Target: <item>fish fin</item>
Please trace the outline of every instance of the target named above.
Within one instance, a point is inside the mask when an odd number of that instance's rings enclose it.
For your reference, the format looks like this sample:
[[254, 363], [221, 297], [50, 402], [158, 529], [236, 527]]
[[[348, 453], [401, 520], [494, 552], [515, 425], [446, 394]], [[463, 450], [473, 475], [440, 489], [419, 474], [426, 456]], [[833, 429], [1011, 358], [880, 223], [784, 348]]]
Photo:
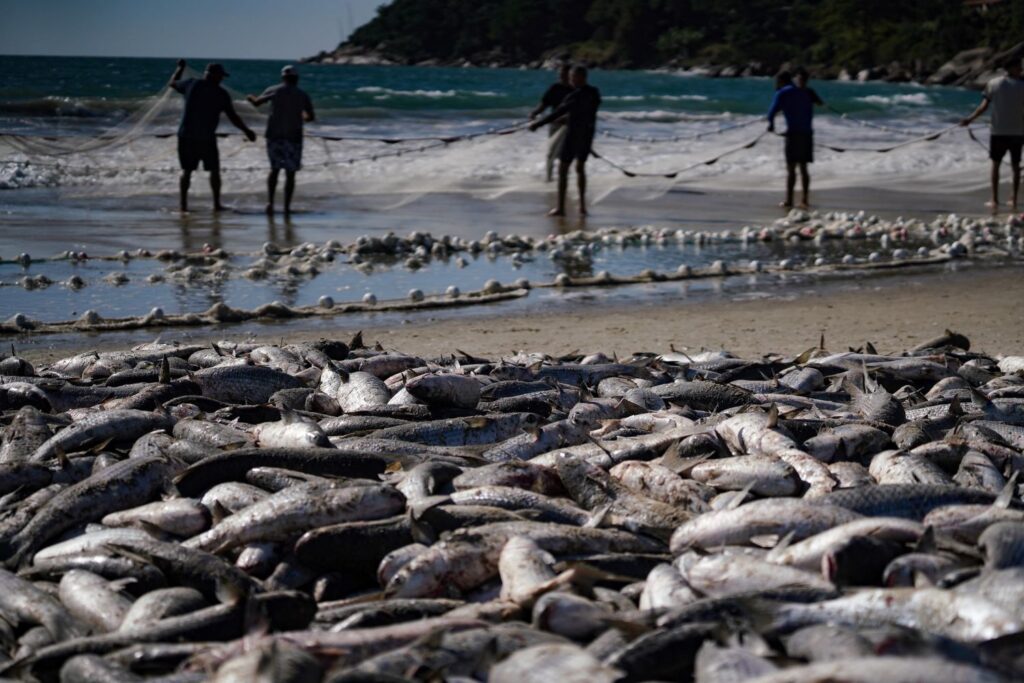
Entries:
[[167, 356], [163, 356], [162, 358], [158, 375], [158, 384], [169, 384], [171, 379], [170, 368]]
[[768, 411], [768, 420], [767, 427], [771, 429], [778, 427], [779, 414], [779, 410], [777, 404], [772, 403]]
[[806, 350], [797, 356], [793, 361], [795, 365], [803, 365], [809, 362], [815, 355], [818, 349], [814, 347]]
[[695, 467], [711, 458], [711, 454], [705, 454], [688, 458], [682, 458], [677, 455], [671, 457], [667, 456], [663, 456], [661, 464], [682, 477], [686, 477]]
[[879, 355], [875, 347], [869, 340], [868, 342], [865, 342], [865, 350], [868, 354], [875, 355]]
[[168, 536], [167, 532], [158, 526], [146, 520], [136, 520], [134, 526], [141, 529], [154, 538], [161, 540], [167, 540]]
[[[948, 414], [954, 417], [959, 417], [965, 414], [960, 402], [959, 395], [954, 395], [954, 396], [949, 406]], [[985, 400], [987, 401], [987, 397]]]
[[586, 523], [582, 526], [586, 528], [597, 528], [604, 522], [611, 510], [612, 504], [608, 503], [599, 507], [593, 511]]
[[413, 503], [409, 507], [410, 515], [410, 519], [420, 519], [426, 511], [437, 506], [451, 502], [450, 496], [444, 495], [434, 495], [423, 498]]
[[125, 577], [123, 578], [110, 580], [107, 585], [113, 590], [117, 592], [123, 592], [127, 587], [137, 583], [138, 579], [134, 577]]
[[1012, 474], [992, 505], [997, 508], [1007, 509], [1011, 504], [1015, 495], [1017, 482], [1020, 474], [1019, 470]]
[[535, 374], [540, 371], [544, 364], [544, 360], [540, 360], [533, 364], [526, 367], [526, 369], [533, 374]]
[[587, 437], [589, 441], [607, 455], [611, 457], [611, 451], [602, 445], [599, 440], [588, 434]]
[[216, 525], [232, 514], [231, 511], [224, 507], [221, 502], [215, 500], [212, 507], [210, 509], [211, 517], [214, 525]]
[[620, 409], [624, 410], [627, 415], [634, 415], [648, 413], [647, 409], [633, 402], [623, 398], [619, 402], [616, 406], [616, 410]]
[[475, 429], [481, 429], [485, 428], [491, 424], [492, 418], [484, 416], [473, 416], [464, 418], [464, 423], [469, 427]]
[[741, 506], [750, 492], [755, 482], [751, 482], [742, 489], [737, 492], [739, 494], [724, 508], [727, 510], [735, 509]]
[[[980, 391], [973, 387], [969, 387], [972, 401], [977, 405], [983, 409], [988, 409], [993, 405], [991, 400]], [[959, 396], [955, 394], [954, 399], [959, 406]], [[952, 404], [951, 406], [951, 412], [952, 410]]]
[[60, 445], [56, 445], [55, 451], [59, 467], [63, 470], [70, 468], [72, 464], [68, 456]]
[[388, 464], [385, 469], [385, 473], [395, 473], [403, 471], [403, 466], [401, 462], [396, 460]]
[[920, 553], [932, 553], [936, 552], [938, 548], [936, 541], [934, 526], [928, 525], [920, 537], [914, 547], [914, 551]]
[[859, 388], [848, 376], [842, 378], [840, 385], [842, 389], [848, 393], [854, 401], [865, 392]]
[[790, 531], [778, 541], [774, 547], [766, 554], [765, 561], [770, 562], [775, 562], [792, 543], [795, 536], [795, 531]]
[[137, 552], [133, 549], [116, 542], [102, 543], [102, 547], [114, 554], [142, 564], [150, 564], [149, 558]]
[[823, 330], [820, 335], [819, 344], [819, 350], [824, 351], [825, 349], [825, 334]]

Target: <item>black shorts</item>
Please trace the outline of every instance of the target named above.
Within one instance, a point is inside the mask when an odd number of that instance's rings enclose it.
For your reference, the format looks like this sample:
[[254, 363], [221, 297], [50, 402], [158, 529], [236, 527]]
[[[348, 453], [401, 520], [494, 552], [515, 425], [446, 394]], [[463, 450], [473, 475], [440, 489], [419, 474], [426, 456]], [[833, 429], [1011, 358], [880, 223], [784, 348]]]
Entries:
[[813, 132], [795, 132], [787, 131], [785, 138], [785, 155], [787, 164], [813, 163], [814, 159], [814, 155]]
[[991, 135], [990, 140], [990, 159], [1000, 164], [1007, 152], [1009, 152], [1012, 165], [1016, 167], [1021, 165], [1022, 149], [1024, 146], [1024, 136]]
[[589, 135], [585, 136], [573, 136], [571, 129], [566, 137], [559, 155], [560, 160], [565, 163], [570, 163], [575, 160], [585, 162], [590, 155], [593, 140], [593, 136]]
[[195, 171], [198, 167], [201, 160], [205, 171], [219, 171], [220, 167], [219, 160], [219, 153], [216, 139], [206, 140], [200, 140], [178, 137], [178, 152], [180, 167], [186, 171]]

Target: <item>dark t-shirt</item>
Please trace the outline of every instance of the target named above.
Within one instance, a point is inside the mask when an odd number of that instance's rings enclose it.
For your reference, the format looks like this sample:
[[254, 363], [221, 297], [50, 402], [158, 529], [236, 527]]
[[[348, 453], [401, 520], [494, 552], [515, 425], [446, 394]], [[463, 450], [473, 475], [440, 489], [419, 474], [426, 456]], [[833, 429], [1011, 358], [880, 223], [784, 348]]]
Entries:
[[541, 101], [545, 108], [549, 107], [553, 109], [557, 108], [573, 90], [572, 86], [560, 82], [556, 82], [550, 86], [543, 96]]
[[595, 86], [585, 85], [573, 90], [563, 101], [554, 112], [540, 122], [547, 123], [568, 114], [568, 135], [577, 139], [588, 139], [593, 137], [596, 129], [597, 112], [602, 102], [600, 92]]
[[228, 92], [220, 86], [209, 82], [204, 79], [189, 79], [172, 84], [173, 88], [185, 96], [185, 105], [177, 136], [182, 138], [205, 141], [214, 140], [221, 113], [233, 111], [233, 106]]
[[769, 121], [773, 120], [776, 114], [780, 111], [784, 114], [787, 126], [787, 132], [804, 133], [810, 133], [812, 129], [814, 98], [818, 96], [811, 90], [797, 87], [793, 85], [788, 85], [775, 92], [768, 114]]
[[307, 93], [295, 85], [285, 83], [267, 88], [259, 97], [268, 98], [271, 106], [265, 135], [267, 139], [281, 139], [293, 142], [301, 142], [303, 133], [303, 111], [313, 114], [313, 106], [310, 98]]

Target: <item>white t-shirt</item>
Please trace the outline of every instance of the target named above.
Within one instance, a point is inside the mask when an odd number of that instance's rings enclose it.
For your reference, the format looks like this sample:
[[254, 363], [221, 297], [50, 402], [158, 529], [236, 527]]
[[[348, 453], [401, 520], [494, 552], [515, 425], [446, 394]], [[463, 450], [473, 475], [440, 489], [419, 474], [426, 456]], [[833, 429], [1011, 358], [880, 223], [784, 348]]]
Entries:
[[1005, 136], [1024, 136], [1024, 80], [1003, 76], [992, 79], [987, 85], [984, 92], [984, 97], [990, 101], [991, 121], [991, 134]]

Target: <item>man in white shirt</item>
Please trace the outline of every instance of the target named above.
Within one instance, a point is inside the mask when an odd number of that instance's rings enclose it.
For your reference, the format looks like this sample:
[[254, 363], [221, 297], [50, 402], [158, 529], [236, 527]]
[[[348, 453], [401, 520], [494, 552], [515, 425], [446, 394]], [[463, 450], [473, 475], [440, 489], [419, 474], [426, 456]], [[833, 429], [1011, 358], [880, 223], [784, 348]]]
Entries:
[[1012, 193], [1009, 205], [1012, 211], [1017, 212], [1021, 172], [1021, 157], [1024, 144], [1024, 85], [1020, 58], [1015, 58], [1005, 65], [1007, 75], [993, 78], [986, 86], [981, 104], [970, 116], [960, 122], [963, 127], [969, 125], [991, 107], [991, 120], [990, 157], [992, 162], [991, 175], [991, 200], [988, 204], [994, 214], [998, 213], [999, 206], [998, 189], [1001, 163], [1006, 153], [1010, 155], [1012, 174]]

